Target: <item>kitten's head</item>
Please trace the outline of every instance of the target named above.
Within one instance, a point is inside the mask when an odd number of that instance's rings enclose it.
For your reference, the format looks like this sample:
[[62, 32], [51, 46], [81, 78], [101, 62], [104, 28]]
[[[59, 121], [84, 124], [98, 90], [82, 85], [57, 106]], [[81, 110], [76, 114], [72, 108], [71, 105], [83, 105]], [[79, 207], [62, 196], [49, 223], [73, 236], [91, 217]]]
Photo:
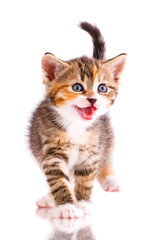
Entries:
[[92, 122], [98, 117], [106, 113], [115, 101], [118, 91], [119, 84], [119, 80], [125, 64], [126, 58], [126, 54], [122, 54], [114, 58], [107, 61], [101, 60], [92, 59], [85, 57], [74, 59], [70, 61], [63, 61], [55, 57], [54, 55], [48, 53], [43, 56], [42, 61], [43, 80], [46, 87], [46, 91], [48, 96], [51, 100], [55, 109], [57, 110], [60, 115], [66, 119], [77, 121], [75, 120], [79, 120], [85, 122]]

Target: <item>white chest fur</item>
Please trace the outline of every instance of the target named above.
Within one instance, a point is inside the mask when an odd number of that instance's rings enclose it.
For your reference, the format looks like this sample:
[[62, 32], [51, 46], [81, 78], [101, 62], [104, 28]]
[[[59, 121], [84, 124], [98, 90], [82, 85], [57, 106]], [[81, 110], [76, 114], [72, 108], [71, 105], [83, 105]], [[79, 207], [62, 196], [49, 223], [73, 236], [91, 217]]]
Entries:
[[83, 136], [85, 135], [86, 131], [86, 127], [82, 126], [84, 125], [78, 124], [75, 122], [73, 122], [73, 123], [69, 125], [67, 129], [67, 133], [71, 143], [76, 144], [78, 145], [83, 144]]
[[69, 155], [69, 160], [68, 165], [69, 171], [72, 170], [73, 166], [78, 162], [79, 156], [79, 146], [78, 145], [74, 145], [70, 150]]
[[73, 121], [67, 128], [67, 132], [69, 139], [69, 140], [72, 145], [71, 150], [70, 148], [69, 159], [69, 169], [70, 169], [76, 164], [81, 162], [79, 162], [80, 158], [80, 154], [79, 149], [81, 145], [83, 145], [85, 140], [87, 131], [86, 130], [86, 125], [79, 121]]

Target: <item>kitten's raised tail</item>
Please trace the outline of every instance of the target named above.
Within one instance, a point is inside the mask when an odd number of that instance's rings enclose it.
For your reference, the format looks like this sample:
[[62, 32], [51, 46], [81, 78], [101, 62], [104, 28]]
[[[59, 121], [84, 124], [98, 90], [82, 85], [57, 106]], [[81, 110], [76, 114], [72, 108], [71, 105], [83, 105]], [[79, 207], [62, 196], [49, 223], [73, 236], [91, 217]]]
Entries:
[[105, 56], [105, 43], [102, 35], [99, 29], [95, 26], [94, 26], [87, 22], [81, 22], [80, 25], [80, 27], [84, 30], [89, 33], [92, 38], [93, 44], [93, 58], [98, 59], [99, 59], [103, 60]]

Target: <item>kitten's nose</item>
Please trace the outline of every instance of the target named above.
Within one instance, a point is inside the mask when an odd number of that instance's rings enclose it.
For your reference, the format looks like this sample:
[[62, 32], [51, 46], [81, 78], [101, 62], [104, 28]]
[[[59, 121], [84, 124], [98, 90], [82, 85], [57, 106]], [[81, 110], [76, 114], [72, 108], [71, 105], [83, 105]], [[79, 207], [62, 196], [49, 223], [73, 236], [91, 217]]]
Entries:
[[97, 100], [98, 99], [91, 98], [87, 98], [87, 100], [91, 103], [92, 107], [94, 104]]

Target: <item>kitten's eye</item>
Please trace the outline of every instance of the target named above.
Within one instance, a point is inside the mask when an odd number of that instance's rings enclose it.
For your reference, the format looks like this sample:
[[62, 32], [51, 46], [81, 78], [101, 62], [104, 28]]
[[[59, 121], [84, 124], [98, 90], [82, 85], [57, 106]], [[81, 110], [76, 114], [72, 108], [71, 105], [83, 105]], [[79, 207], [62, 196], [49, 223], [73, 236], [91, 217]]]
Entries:
[[104, 84], [100, 84], [98, 87], [98, 91], [102, 93], [106, 93], [108, 90], [107, 86]]
[[82, 92], [84, 89], [82, 85], [78, 83], [77, 83], [73, 85], [72, 86], [72, 90], [76, 92]]

